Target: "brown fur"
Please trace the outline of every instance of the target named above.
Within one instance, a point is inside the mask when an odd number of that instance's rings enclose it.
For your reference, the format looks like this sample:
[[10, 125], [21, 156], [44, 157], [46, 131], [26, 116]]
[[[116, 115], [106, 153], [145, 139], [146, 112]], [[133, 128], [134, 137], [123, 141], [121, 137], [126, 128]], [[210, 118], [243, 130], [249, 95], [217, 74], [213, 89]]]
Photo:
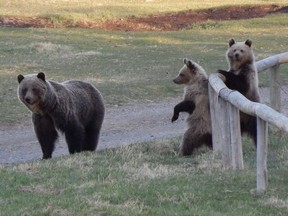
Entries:
[[252, 48], [252, 42], [251, 40], [247, 40], [244, 42], [235, 42], [235, 40], [230, 38], [229, 42], [229, 46], [226, 53], [226, 57], [229, 64], [229, 72], [231, 72], [235, 75], [244, 74], [248, 81], [249, 81], [249, 85], [247, 87], [247, 92], [243, 95], [246, 97], [250, 100], [256, 102], [260, 102], [260, 97], [258, 83], [258, 73], [255, 64], [255, 57]]
[[[194, 62], [190, 60], [184, 59], [184, 66], [180, 70], [178, 75], [173, 81], [177, 84], [182, 84], [185, 86], [184, 89], [183, 101], [176, 105], [174, 109], [174, 114], [172, 120], [173, 121], [177, 120], [178, 116], [178, 112], [184, 111], [190, 113], [186, 120], [187, 122], [188, 128], [184, 134], [181, 145], [181, 153], [184, 155], [191, 155], [194, 149], [199, 147], [205, 144], [212, 148], [212, 137], [211, 122], [209, 106], [208, 89], [208, 77], [205, 71], [201, 66]], [[194, 105], [187, 108], [187, 107], [177, 110], [177, 106], [186, 101], [191, 101]]]
[[19, 84], [18, 89], [18, 96], [21, 102], [26, 105], [28, 109], [32, 111], [32, 118], [34, 129], [43, 152], [43, 159], [51, 158], [54, 149], [54, 145], [58, 137], [57, 129], [64, 133], [71, 154], [85, 150], [92, 151], [96, 149], [102, 124], [104, 117], [105, 109], [102, 97], [99, 91], [89, 83], [76, 80], [72, 80], [61, 83], [45, 80], [45, 73], [39, 72], [41, 73], [22, 76], [24, 75], [18, 75], [18, 80]]
[[[223, 80], [226, 84], [228, 88], [239, 91], [242, 94], [248, 99], [254, 102], [260, 102], [260, 97], [258, 85], [258, 75], [257, 70], [255, 64], [255, 60], [254, 54], [252, 48], [252, 40], [247, 40], [244, 42], [237, 42], [236, 43], [234, 39], [230, 39], [227, 51], [226, 56], [229, 66], [229, 70], [227, 71], [219, 70], [218, 72], [225, 76]], [[257, 140], [257, 125], [256, 118], [241, 112], [240, 113], [241, 131], [247, 133], [253, 140], [256, 146]]]

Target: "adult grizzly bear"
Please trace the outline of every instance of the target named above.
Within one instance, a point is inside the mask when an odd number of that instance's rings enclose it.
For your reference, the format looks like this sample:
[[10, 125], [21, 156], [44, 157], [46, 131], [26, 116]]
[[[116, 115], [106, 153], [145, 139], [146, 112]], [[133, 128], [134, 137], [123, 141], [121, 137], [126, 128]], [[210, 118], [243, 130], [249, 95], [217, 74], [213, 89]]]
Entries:
[[191, 60], [184, 59], [184, 66], [180, 70], [177, 77], [172, 81], [177, 84], [182, 84], [185, 86], [184, 89], [183, 101], [178, 104], [174, 107], [174, 113], [172, 118], [172, 122], [177, 120], [180, 112], [188, 112], [189, 114], [186, 120], [188, 125], [188, 128], [184, 134], [180, 148], [181, 152], [184, 156], [191, 155], [194, 149], [199, 147], [205, 144], [212, 149], [212, 133], [210, 111], [209, 107], [208, 88], [208, 77], [204, 69], [199, 65]]
[[[237, 42], [236, 43], [234, 39], [230, 39], [227, 51], [226, 56], [229, 66], [229, 71], [219, 70], [217, 71], [224, 76], [223, 80], [228, 88], [239, 91], [243, 95], [248, 99], [254, 102], [260, 102], [260, 97], [258, 83], [258, 75], [257, 70], [255, 64], [255, 59], [254, 54], [252, 48], [252, 41], [248, 39], [244, 42]], [[241, 132], [246, 133], [253, 139], [255, 145], [257, 145], [257, 122], [256, 117], [240, 112], [240, 116]]]
[[98, 145], [99, 135], [104, 117], [105, 109], [102, 97], [99, 91], [89, 83], [76, 80], [72, 80], [61, 83], [46, 80], [44, 72], [24, 76], [20, 74], [17, 78], [19, 83], [18, 90], [18, 96], [21, 102], [25, 104], [32, 113], [32, 120], [35, 132], [42, 149], [43, 155], [43, 159], [51, 158], [54, 148], [55, 142], [58, 137], [57, 129], [64, 133], [70, 154], [82, 151], [94, 151]]

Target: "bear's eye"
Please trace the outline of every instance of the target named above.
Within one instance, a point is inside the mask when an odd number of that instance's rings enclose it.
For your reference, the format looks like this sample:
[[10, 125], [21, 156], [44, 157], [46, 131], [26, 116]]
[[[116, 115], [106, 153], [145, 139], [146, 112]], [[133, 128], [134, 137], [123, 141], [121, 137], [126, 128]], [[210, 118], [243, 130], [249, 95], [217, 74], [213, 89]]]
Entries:
[[242, 53], [245, 51], [242, 49], [239, 51]]
[[234, 49], [233, 52], [236, 52], [238, 50]]
[[40, 90], [36, 88], [32, 88], [32, 92], [35, 94], [37, 94], [39, 91]]
[[22, 95], [25, 95], [27, 92], [27, 88], [23, 88], [25, 89], [22, 89]]

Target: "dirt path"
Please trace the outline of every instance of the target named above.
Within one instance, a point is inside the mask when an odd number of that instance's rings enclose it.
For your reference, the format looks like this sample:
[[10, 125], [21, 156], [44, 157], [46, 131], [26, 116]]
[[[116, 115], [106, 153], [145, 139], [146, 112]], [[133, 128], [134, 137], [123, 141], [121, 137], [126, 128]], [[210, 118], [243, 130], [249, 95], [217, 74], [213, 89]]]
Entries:
[[[181, 100], [181, 96], [177, 99], [156, 103], [149, 102], [141, 104], [129, 105], [118, 107], [109, 108], [107, 109], [99, 144], [97, 150], [122, 146], [134, 143], [163, 139], [182, 135], [185, 129], [185, 114], [181, 114], [179, 120], [172, 124], [170, 121], [172, 114], [174, 105]], [[41, 159], [42, 153], [34, 133], [31, 122], [27, 122], [23, 125], [17, 126], [0, 130], [0, 166], [5, 166], [10, 164], [21, 163]], [[55, 157], [68, 154], [68, 149], [62, 136], [56, 146], [56, 147], [53, 157]], [[282, 111], [286, 116], [288, 113], [288, 86], [284, 86], [281, 91], [281, 97]], [[269, 88], [261, 88], [261, 96], [264, 103], [268, 103], [269, 99]]]
[[[109, 108], [107, 108], [101, 135], [97, 150], [108, 148], [116, 147], [133, 143], [148, 141], [164, 138], [173, 137], [181, 134], [185, 126], [184, 115], [180, 117], [178, 121], [172, 124], [170, 120], [172, 116], [173, 108], [178, 101], [174, 100], [160, 103], [149, 103]], [[5, 128], [0, 131], [0, 165], [4, 166], [9, 164], [25, 162], [40, 159], [42, 155], [42, 153], [32, 127], [32, 123], [26, 121], [25, 124], [11, 128]], [[62, 135], [56, 146], [53, 156], [54, 157], [68, 154], [68, 148]]]

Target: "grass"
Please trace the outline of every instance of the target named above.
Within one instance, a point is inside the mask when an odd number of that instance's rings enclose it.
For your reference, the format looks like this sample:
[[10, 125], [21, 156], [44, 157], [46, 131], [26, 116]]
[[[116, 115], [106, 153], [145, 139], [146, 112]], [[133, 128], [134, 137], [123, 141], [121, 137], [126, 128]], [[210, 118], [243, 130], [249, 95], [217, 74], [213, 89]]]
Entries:
[[[44, 70], [48, 78], [59, 82], [69, 79], [79, 79], [91, 82], [102, 92], [107, 106], [111, 106], [149, 101], [159, 101], [174, 97], [181, 97], [183, 89], [174, 85], [171, 81], [183, 64], [181, 60], [185, 57], [191, 58], [199, 63], [210, 73], [220, 68], [228, 68], [224, 55], [227, 45], [227, 40], [233, 36], [239, 42], [251, 37], [257, 60], [276, 54], [288, 51], [285, 42], [287, 38], [287, 14], [280, 14], [257, 19], [220, 22], [208, 22], [191, 26], [190, 29], [176, 32], [128, 32], [70, 28], [60, 29], [34, 29], [0, 28], [0, 79], [1, 108], [0, 113], [2, 125], [19, 123], [30, 117], [29, 111], [17, 100], [17, 77], [19, 73], [26, 74]], [[269, 82], [269, 74], [260, 74], [260, 84], [266, 86]], [[288, 76], [282, 72], [283, 83], [287, 82]], [[287, 66], [281, 66], [281, 71], [287, 70]]]
[[138, 145], [134, 145], [91, 153], [83, 153], [72, 156], [66, 156], [50, 160], [27, 163], [9, 167], [0, 168], [0, 207], [1, 215], [96, 215], [101, 213], [105, 215], [182, 215], [227, 215], [231, 216], [242, 215], [288, 215], [287, 186], [287, 136], [280, 133], [274, 133], [271, 137], [269, 143], [268, 169], [269, 173], [269, 188], [265, 195], [257, 196], [252, 192], [256, 185], [255, 150], [252, 144], [245, 140], [244, 150], [245, 170], [236, 172], [222, 167], [219, 159], [204, 147], [191, 157], [182, 157], [178, 155], [179, 138]]
[[245, 0], [240, 3], [236, 0], [231, 1], [225, 0], [204, 1], [200, 0], [193, 1], [185, 0], [173, 1], [175, 0], [120, 0], [116, 1], [110, 0], [96, 0], [98, 1], [85, 0], [65, 1], [67, 0], [48, 1], [26, 0], [25, 3], [21, 0], [0, 0], [0, 15], [5, 16], [30, 17], [45, 17], [60, 23], [67, 20], [70, 22], [84, 21], [101, 20], [126, 17], [131, 16], [140, 16], [164, 12], [174, 12], [191, 9], [196, 10], [215, 7], [221, 7], [229, 5], [278, 4], [287, 4], [286, 0]]
[[[265, 195], [256, 197], [253, 191], [255, 187], [255, 149], [245, 139], [244, 148], [245, 170], [237, 172], [222, 167], [220, 160], [204, 147], [191, 157], [181, 157], [178, 153], [179, 138], [100, 151], [93, 153], [85, 153], [42, 161], [0, 168], [0, 215], [156, 215], [230, 215], [288, 215], [287, 184], [287, 135], [275, 133], [270, 136], [268, 161], [269, 187]], [[224, 55], [228, 39], [233, 37], [237, 40], [245, 40], [251, 37], [257, 60], [287, 51], [287, 14], [279, 14], [262, 18], [247, 20], [219, 22], [209, 22], [193, 25], [188, 29], [177, 32], [128, 32], [65, 28], [66, 29], [34, 29], [0, 28], [0, 102], [1, 106], [0, 113], [1, 122], [0, 126], [20, 123], [30, 118], [29, 112], [17, 99], [17, 75], [44, 71], [49, 79], [60, 81], [71, 79], [79, 79], [88, 81], [96, 85], [103, 95], [107, 106], [153, 101], [167, 100], [172, 97], [181, 97], [183, 89], [170, 82], [182, 65], [182, 58], [187, 57], [197, 61], [210, 73], [227, 65]], [[122, 0], [116, 1], [101, 0], [95, 1], [82, 0], [74, 1], [37, 1], [33, 0], [19, 1], [0, 0], [0, 16], [48, 17], [53, 18], [58, 22], [115, 18], [130, 16], [138, 16], [153, 13], [239, 4], [239, 1], [189, 1], [185, 0], [173, 1], [136, 1]], [[269, 1], [245, 1], [240, 4], [285, 4], [287, 0]], [[260, 74], [261, 85], [267, 85], [269, 74]], [[288, 79], [288, 75], [281, 73], [284, 84]], [[281, 71], [286, 71], [288, 66], [281, 66]]]

